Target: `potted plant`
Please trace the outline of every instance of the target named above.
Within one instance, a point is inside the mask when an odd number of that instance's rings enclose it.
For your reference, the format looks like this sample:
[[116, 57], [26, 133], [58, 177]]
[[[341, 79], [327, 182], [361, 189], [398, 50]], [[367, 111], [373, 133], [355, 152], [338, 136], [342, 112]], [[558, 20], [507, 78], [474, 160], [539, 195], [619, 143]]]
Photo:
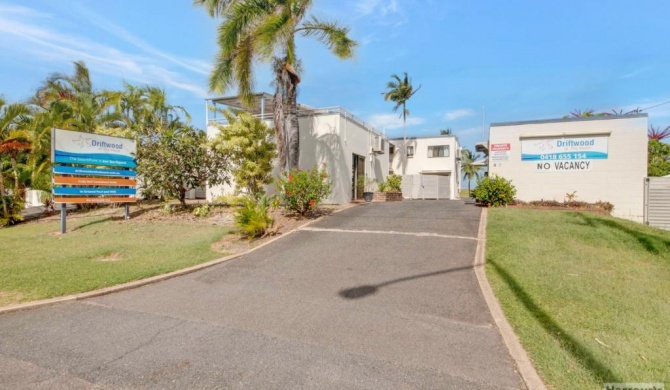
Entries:
[[366, 178], [365, 181], [365, 191], [363, 192], [364, 200], [367, 202], [372, 202], [373, 198], [373, 192], [376, 186], [376, 182], [374, 179], [370, 178]]

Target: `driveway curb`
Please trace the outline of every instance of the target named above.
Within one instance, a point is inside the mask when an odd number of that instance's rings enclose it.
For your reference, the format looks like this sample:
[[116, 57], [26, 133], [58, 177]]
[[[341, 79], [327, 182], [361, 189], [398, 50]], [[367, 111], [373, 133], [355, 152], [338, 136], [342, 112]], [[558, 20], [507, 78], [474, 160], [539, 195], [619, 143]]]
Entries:
[[546, 390], [547, 388], [535, 369], [513, 330], [506, 318], [498, 301], [494, 294], [486, 276], [485, 267], [485, 262], [486, 230], [488, 209], [483, 208], [481, 214], [478, 235], [478, 243], [474, 263], [475, 273], [485, 300], [490, 312], [509, 352], [516, 364], [519, 372], [526, 386], [530, 390]]
[[191, 273], [243, 256], [272, 243], [297, 231], [304, 227], [317, 222], [326, 217], [356, 206], [358, 204], [350, 204], [328, 215], [325, 215], [308, 222], [244, 252], [237, 254], [231, 255], [193, 266], [168, 273], [104, 288], [87, 292], [58, 297], [2, 307], [0, 307], [0, 315], [20, 311], [34, 309], [53, 305], [61, 303], [86, 299], [123, 291], [132, 289], [155, 283]]

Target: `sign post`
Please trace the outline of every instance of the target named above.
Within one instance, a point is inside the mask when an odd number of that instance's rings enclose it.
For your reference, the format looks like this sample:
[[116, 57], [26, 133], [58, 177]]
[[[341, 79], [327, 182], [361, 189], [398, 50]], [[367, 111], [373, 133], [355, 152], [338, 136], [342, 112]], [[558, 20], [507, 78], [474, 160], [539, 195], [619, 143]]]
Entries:
[[53, 189], [54, 203], [61, 205], [61, 233], [65, 234], [66, 230], [67, 203], [124, 203], [125, 208], [124, 219], [130, 219], [129, 204], [136, 202], [136, 163], [135, 159], [136, 149], [136, 142], [131, 139], [56, 129], [52, 129], [52, 137]]
[[67, 204], [63, 203], [61, 205], [61, 212], [60, 231], [63, 235], [66, 231], [66, 222], [67, 208]]

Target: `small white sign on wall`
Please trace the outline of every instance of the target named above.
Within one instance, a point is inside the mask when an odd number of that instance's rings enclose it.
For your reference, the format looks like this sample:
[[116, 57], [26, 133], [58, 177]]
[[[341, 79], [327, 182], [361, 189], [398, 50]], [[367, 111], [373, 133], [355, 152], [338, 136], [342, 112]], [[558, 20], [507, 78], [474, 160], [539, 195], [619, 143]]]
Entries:
[[494, 162], [509, 161], [511, 156], [511, 143], [499, 143], [497, 144], [491, 144], [490, 151], [490, 161]]

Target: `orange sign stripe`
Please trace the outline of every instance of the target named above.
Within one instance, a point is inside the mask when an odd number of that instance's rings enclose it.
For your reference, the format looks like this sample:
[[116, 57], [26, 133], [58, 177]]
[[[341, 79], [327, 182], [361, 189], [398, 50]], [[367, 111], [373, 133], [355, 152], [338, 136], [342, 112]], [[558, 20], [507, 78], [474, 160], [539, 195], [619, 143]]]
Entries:
[[132, 179], [101, 178], [73, 177], [54, 176], [54, 184], [73, 185], [88, 185], [111, 186], [135, 186], [137, 182]]
[[130, 197], [55, 197], [54, 202], [58, 204], [61, 203], [136, 203], [138, 198]]

